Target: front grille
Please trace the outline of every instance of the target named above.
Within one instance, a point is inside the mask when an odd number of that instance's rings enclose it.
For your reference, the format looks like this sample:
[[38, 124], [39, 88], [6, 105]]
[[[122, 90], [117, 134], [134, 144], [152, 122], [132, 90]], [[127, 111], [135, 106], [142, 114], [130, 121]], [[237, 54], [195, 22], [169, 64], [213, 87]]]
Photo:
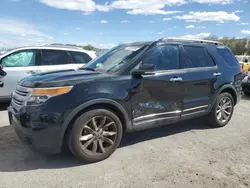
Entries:
[[13, 108], [17, 111], [19, 111], [21, 107], [25, 105], [26, 100], [27, 101], [31, 94], [32, 90], [31, 88], [21, 87], [23, 86], [17, 85], [16, 90], [13, 92], [11, 104]]

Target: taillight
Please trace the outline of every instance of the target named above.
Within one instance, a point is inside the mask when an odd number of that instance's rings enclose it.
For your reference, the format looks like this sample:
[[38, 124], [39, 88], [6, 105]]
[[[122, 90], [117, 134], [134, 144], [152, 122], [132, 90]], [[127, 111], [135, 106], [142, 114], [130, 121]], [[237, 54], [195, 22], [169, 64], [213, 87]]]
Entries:
[[241, 73], [243, 73], [244, 68], [244, 64], [241, 64]]

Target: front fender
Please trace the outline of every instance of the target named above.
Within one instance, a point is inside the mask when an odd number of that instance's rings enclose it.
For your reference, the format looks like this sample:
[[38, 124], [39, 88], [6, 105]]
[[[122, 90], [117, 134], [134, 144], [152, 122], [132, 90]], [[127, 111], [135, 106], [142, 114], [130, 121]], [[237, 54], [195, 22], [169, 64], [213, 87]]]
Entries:
[[119, 109], [122, 114], [124, 115], [125, 119], [125, 123], [126, 123], [125, 127], [127, 131], [131, 131], [132, 129], [132, 124], [130, 120], [127, 112], [122, 105], [115, 101], [110, 99], [101, 98], [97, 99], [94, 99], [84, 103], [80, 105], [76, 108], [68, 115], [63, 123], [63, 124], [61, 128], [61, 132], [60, 134], [63, 139], [66, 130], [70, 123], [77, 114], [88, 107], [97, 104], [107, 104], [112, 105], [118, 109]]

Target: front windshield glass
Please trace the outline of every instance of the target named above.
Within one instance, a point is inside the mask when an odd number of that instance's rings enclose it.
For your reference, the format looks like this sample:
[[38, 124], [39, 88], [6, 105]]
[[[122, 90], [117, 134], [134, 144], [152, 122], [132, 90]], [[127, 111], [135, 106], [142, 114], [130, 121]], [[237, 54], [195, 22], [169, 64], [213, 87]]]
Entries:
[[96, 71], [104, 72], [108, 72], [113, 73], [118, 71], [123, 67], [129, 63], [129, 60], [136, 56], [139, 53], [147, 46], [145, 45], [130, 45], [132, 46], [126, 45], [120, 45], [122, 46], [118, 46], [105, 53], [105, 54], [94, 60], [93, 60], [87, 64], [83, 67], [80, 69], [92, 69]]

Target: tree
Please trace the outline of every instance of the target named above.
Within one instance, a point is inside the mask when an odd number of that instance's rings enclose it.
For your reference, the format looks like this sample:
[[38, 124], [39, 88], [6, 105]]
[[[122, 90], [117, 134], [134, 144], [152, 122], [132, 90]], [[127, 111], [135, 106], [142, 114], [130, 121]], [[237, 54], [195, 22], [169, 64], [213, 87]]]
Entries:
[[86, 45], [88, 46], [83, 46], [83, 49], [91, 51], [95, 51], [95, 47], [94, 47], [91, 45]]

